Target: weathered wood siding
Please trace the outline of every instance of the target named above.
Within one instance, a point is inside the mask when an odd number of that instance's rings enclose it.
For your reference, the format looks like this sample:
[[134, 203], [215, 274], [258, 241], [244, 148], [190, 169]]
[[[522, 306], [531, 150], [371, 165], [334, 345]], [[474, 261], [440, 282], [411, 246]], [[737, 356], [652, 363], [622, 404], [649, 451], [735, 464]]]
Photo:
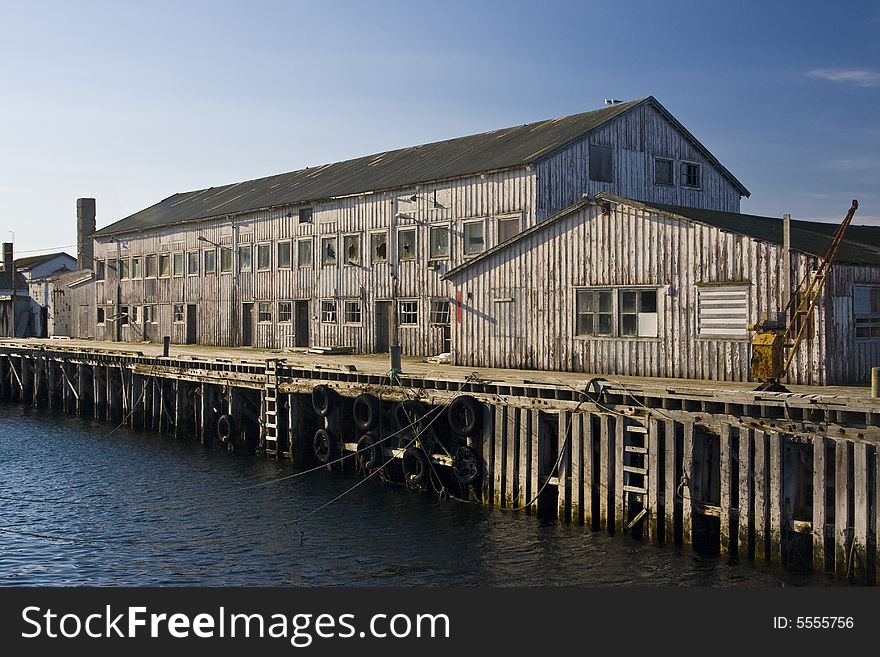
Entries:
[[[748, 380], [750, 375], [750, 344], [748, 339], [718, 339], [697, 335], [697, 291], [699, 283], [748, 282], [749, 322], [781, 309], [781, 246], [703, 225], [618, 204], [605, 216], [598, 206], [588, 206], [548, 225], [458, 274], [455, 283], [463, 298], [461, 323], [453, 322], [452, 334], [455, 362], [467, 366], [579, 371], [588, 373], [727, 380]], [[575, 288], [579, 286], [648, 286], [658, 288], [658, 337], [575, 337]], [[824, 322], [820, 313], [813, 321], [812, 337], [803, 346], [792, 368], [791, 383], [826, 383]], [[791, 253], [792, 281], [800, 281], [806, 269], [814, 266], [814, 257]]]
[[[431, 297], [449, 297], [449, 283], [439, 280], [442, 274], [463, 261], [462, 222], [474, 219], [485, 219], [487, 249], [497, 244], [497, 216], [519, 215], [524, 226], [535, 224], [534, 172], [525, 167], [398, 190], [348, 197], [315, 204], [312, 223], [299, 223], [296, 208], [284, 207], [237, 216], [146, 231], [136, 235], [119, 235], [119, 252], [124, 259], [146, 255], [215, 249], [199, 237], [237, 250], [239, 245], [252, 244], [252, 272], [205, 274], [203, 263], [197, 276], [127, 279], [121, 280], [122, 306], [156, 305], [156, 323], [146, 326], [146, 338], [155, 341], [168, 334], [175, 344], [186, 341], [186, 324], [173, 322], [173, 304], [197, 304], [197, 331], [200, 344], [235, 346], [241, 344], [242, 303], [254, 303], [253, 346], [282, 349], [293, 345], [294, 323], [278, 323], [278, 301], [309, 300], [309, 345], [330, 346], [352, 346], [357, 352], [372, 353], [376, 337], [375, 302], [393, 298], [391, 264], [370, 264], [369, 241], [371, 232], [390, 231], [395, 213], [397, 230], [413, 227], [417, 233], [417, 258], [398, 263], [397, 298], [419, 300], [418, 324], [400, 326], [400, 343], [405, 354], [430, 355], [443, 351], [443, 327], [428, 324]], [[95, 259], [107, 261], [106, 280], [95, 285], [96, 303], [105, 306], [107, 319], [115, 314], [117, 242], [106, 240], [95, 243]], [[444, 224], [449, 227], [449, 258], [429, 262], [429, 225]], [[343, 265], [343, 236], [355, 234], [360, 238], [361, 265]], [[336, 266], [321, 266], [321, 238], [335, 235], [338, 259]], [[297, 266], [296, 238], [313, 239], [313, 262], [311, 267]], [[343, 300], [362, 299], [360, 324], [346, 324], [343, 320]], [[277, 243], [292, 238], [292, 269], [278, 269]], [[335, 323], [321, 322], [320, 299], [337, 299], [338, 315]], [[257, 244], [270, 243], [272, 267], [265, 271], [257, 271]], [[260, 300], [272, 303], [272, 322], [256, 322]], [[109, 320], [96, 328], [97, 339], [113, 339], [115, 327]], [[145, 339], [141, 331], [131, 325], [123, 327], [123, 340], [135, 342]], [[388, 235], [389, 263], [395, 259], [396, 236]]]
[[[538, 218], [543, 219], [579, 201], [584, 193], [606, 192], [631, 199], [733, 212], [740, 212], [740, 191], [678, 128], [671, 123], [653, 106], [646, 104], [624, 114], [615, 120], [536, 163]], [[589, 148], [591, 144], [611, 147], [613, 151], [613, 182], [606, 183], [590, 180]], [[701, 164], [702, 189], [692, 189], [681, 185], [679, 164], [683, 161]], [[654, 156], [674, 159], [674, 185], [654, 184]]]
[[826, 297], [828, 355], [827, 364], [829, 382], [838, 383], [869, 383], [871, 378], [871, 368], [880, 366], [880, 338], [856, 337], [853, 304], [853, 287], [860, 284], [880, 285], [880, 267], [874, 266], [839, 263], [832, 266]]

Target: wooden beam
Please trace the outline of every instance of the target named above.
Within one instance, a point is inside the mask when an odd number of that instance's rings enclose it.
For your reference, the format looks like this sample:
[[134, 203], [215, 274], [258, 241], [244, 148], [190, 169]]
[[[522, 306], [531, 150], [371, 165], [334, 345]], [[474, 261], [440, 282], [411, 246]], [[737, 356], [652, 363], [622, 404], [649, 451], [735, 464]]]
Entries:
[[767, 547], [768, 517], [769, 513], [767, 464], [768, 458], [768, 441], [765, 431], [755, 431], [754, 436], [754, 511], [755, 559], [765, 560], [770, 556]]
[[570, 416], [570, 470], [570, 519], [572, 523], [583, 524], [583, 491], [584, 491], [582, 474], [583, 466], [583, 414], [572, 412]]
[[750, 537], [754, 516], [752, 511], [754, 500], [753, 490], [754, 470], [752, 455], [753, 429], [739, 429], [739, 468], [738, 481], [739, 485], [738, 504], [738, 542], [737, 546], [738, 554], [741, 558], [749, 556], [750, 550]]
[[693, 483], [692, 478], [694, 470], [694, 422], [690, 420], [682, 423], [683, 433], [683, 446], [682, 451], [683, 473], [689, 482], [682, 492], [682, 542], [689, 545], [692, 541], [692, 529], [693, 507], [692, 499]]
[[519, 473], [517, 467], [519, 445], [518, 436], [519, 421], [518, 416], [519, 409], [511, 406], [507, 408], [506, 427], [506, 433], [505, 468], [506, 472], [505, 481], [505, 503], [508, 508], [515, 508], [519, 507], [518, 498], [518, 487]]
[[611, 529], [614, 490], [613, 481], [613, 439], [609, 425], [610, 416], [603, 413], [600, 417], [600, 440], [599, 487], [600, 491], [599, 496], [600, 500], [599, 509], [599, 524], [601, 528]]
[[835, 440], [835, 530], [834, 534], [835, 550], [835, 573], [840, 576], [846, 576], [849, 563], [849, 555], [851, 544], [851, 538], [849, 534], [849, 481], [850, 459], [847, 441]]
[[613, 440], [613, 456], [611, 460], [611, 468], [613, 480], [613, 488], [614, 528], [617, 533], [624, 533], [625, 529], [624, 488], [624, 475], [623, 471], [624, 457], [624, 441], [625, 418], [616, 415], [614, 419], [615, 428]]
[[855, 444], [853, 458], [854, 486], [854, 516], [850, 573], [857, 581], [866, 582], [868, 574], [868, 558], [869, 532], [871, 525], [871, 519], [869, 513], [869, 501], [871, 493], [868, 474], [869, 452], [872, 448], [864, 444]]
[[769, 448], [769, 481], [767, 498], [769, 509], [769, 524], [767, 531], [769, 542], [769, 554], [771, 562], [782, 564], [782, 538], [784, 533], [782, 508], [783, 504], [782, 490], [783, 468], [784, 459], [782, 457], [782, 435], [777, 432], [768, 433]]
[[826, 439], [820, 435], [813, 439], [813, 525], [812, 529], [813, 535], [813, 570], [819, 573], [823, 573], [827, 571], [826, 552], [826, 526], [827, 520], [826, 497]]
[[556, 474], [559, 480], [557, 502], [558, 512], [556, 517], [565, 522], [571, 522], [570, 510], [572, 473], [571, 466], [572, 445], [571, 438], [571, 412], [561, 410], [558, 416], [557, 436], [558, 460], [559, 464]]
[[725, 553], [736, 552], [736, 534], [731, 531], [733, 525], [732, 518], [732, 491], [735, 486], [735, 470], [732, 466], [732, 431], [729, 423], [722, 423], [720, 430], [720, 543], [720, 552]]
[[679, 456], [676, 441], [675, 422], [667, 419], [664, 423], [664, 441], [665, 461], [664, 484], [664, 543], [675, 543], [677, 539], [675, 528], [676, 508], [679, 507], [678, 491], [679, 481], [677, 474], [677, 469], [679, 462]]

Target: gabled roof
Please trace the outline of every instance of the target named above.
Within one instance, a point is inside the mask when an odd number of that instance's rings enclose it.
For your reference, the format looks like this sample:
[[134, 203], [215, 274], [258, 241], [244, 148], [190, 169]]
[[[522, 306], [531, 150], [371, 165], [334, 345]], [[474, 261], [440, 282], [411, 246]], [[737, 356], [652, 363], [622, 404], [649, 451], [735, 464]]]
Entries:
[[538, 161], [625, 113], [647, 103], [652, 105], [685, 134], [706, 157], [721, 170], [745, 196], [749, 191], [737, 180], [653, 97], [644, 98], [584, 113], [412, 147], [395, 150], [332, 164], [318, 166], [244, 182], [177, 194], [95, 232], [94, 236], [99, 237], [275, 207], [302, 204], [340, 196], [401, 188], [427, 182], [528, 165]]
[[[781, 245], [783, 241], [783, 223], [781, 217], [768, 217], [638, 201], [600, 192], [596, 197], [585, 199], [576, 203], [496, 246], [446, 272], [441, 278], [445, 280], [452, 278], [482, 261], [508, 249], [531, 235], [544, 231], [553, 224], [588, 206], [611, 202], [675, 218], [700, 223], [756, 239]], [[835, 261], [854, 264], [880, 265], [880, 227], [851, 224], [846, 230]], [[791, 249], [819, 257], [824, 257], [839, 224], [811, 221], [791, 220]]]
[[65, 252], [56, 252], [47, 254], [26, 257], [14, 260], [16, 269], [20, 271], [31, 269], [59, 257], [65, 256], [73, 260], [77, 259]]

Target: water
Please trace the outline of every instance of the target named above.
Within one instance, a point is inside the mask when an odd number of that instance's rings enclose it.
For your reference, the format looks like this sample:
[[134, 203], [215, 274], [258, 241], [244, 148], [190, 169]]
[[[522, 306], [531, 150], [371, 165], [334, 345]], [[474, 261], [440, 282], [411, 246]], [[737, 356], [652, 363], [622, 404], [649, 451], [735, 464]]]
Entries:
[[207, 448], [196, 443], [120, 428], [108, 437], [111, 425], [14, 405], [0, 406], [0, 585], [644, 585], [769, 586], [828, 583], [825, 577], [736, 562], [724, 557], [696, 557], [689, 548], [662, 547], [566, 525], [543, 524], [527, 516], [439, 499], [370, 480], [337, 502], [295, 527], [290, 521], [314, 509], [353, 486], [355, 478], [319, 471], [246, 491], [242, 488], [297, 472], [291, 464]]

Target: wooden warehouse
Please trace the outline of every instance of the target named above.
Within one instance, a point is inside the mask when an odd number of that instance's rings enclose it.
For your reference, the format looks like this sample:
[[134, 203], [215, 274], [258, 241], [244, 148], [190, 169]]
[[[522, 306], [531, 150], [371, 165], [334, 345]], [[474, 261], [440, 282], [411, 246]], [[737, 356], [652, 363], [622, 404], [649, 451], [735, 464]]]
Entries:
[[[728, 379], [747, 379], [748, 347], [743, 330], [732, 336], [694, 333], [696, 303], [708, 304], [709, 290], [697, 294], [697, 283], [737, 282], [736, 297], [749, 281], [749, 316], [777, 309], [781, 290], [769, 282], [779, 249], [763, 236], [736, 229], [739, 206], [749, 191], [652, 96], [590, 112], [173, 196], [95, 232], [94, 325], [85, 331], [81, 301], [73, 331], [99, 339], [137, 342], [170, 336], [173, 342], [270, 348], [347, 347], [358, 353], [385, 352], [395, 331], [405, 355], [426, 356], [450, 351], [454, 362]], [[534, 322], [529, 335], [520, 335], [529, 313], [517, 296], [525, 294], [526, 282], [546, 280], [549, 262], [565, 278], [558, 285], [657, 286], [656, 304], [671, 316], [656, 314], [655, 336], [631, 336], [619, 329], [588, 340], [572, 334], [574, 301], [568, 293], [564, 307], [532, 305], [547, 321]], [[616, 202], [610, 211], [628, 228], [613, 235], [625, 272], [618, 281], [611, 258], [596, 248], [577, 274], [549, 258], [542, 244], [550, 234], [598, 210], [583, 200], [602, 194], [652, 205], [649, 211], [634, 205], [622, 215]], [[798, 363], [798, 381], [817, 383], [860, 379], [872, 357], [870, 341], [833, 335], [824, 317], [811, 346]], [[713, 225], [693, 218], [643, 221], [625, 218], [664, 207], [705, 211], [727, 217], [728, 225], [711, 229], [672, 227]], [[829, 372], [823, 366], [826, 342], [842, 340], [860, 358], [850, 370]], [[712, 276], [681, 270], [681, 276], [661, 275], [656, 266], [665, 253], [718, 270]], [[480, 299], [462, 281], [475, 281], [512, 253], [517, 253], [503, 284], [481, 279]], [[856, 260], [859, 281], [879, 280], [867, 259]], [[814, 261], [815, 249], [791, 260], [798, 272]], [[587, 255], [573, 240], [565, 252], [575, 259]], [[632, 263], [630, 253], [645, 253], [644, 262]], [[649, 303], [649, 294], [635, 292], [638, 303]], [[597, 322], [632, 322], [598, 315]], [[687, 242], [699, 230], [704, 243]], [[718, 248], [719, 262], [710, 259], [710, 249]], [[485, 347], [484, 338], [498, 339], [496, 346]], [[650, 323], [649, 310], [635, 320]], [[523, 256], [522, 250], [535, 245], [535, 253]], [[758, 274], [769, 280], [759, 287]]]
[[[446, 273], [462, 303], [461, 321], [453, 325], [453, 344], [460, 363], [468, 366], [572, 371], [641, 376], [749, 381], [751, 348], [748, 325], [783, 312], [798, 283], [815, 270], [837, 226], [832, 224], [792, 220], [790, 252], [783, 247], [783, 222], [779, 219], [629, 200], [606, 193], [584, 200]], [[789, 382], [804, 384], [838, 384], [868, 381], [871, 367], [880, 363], [880, 227], [851, 226], [826, 286], [826, 295], [806, 330], [807, 339], [792, 365]]]

